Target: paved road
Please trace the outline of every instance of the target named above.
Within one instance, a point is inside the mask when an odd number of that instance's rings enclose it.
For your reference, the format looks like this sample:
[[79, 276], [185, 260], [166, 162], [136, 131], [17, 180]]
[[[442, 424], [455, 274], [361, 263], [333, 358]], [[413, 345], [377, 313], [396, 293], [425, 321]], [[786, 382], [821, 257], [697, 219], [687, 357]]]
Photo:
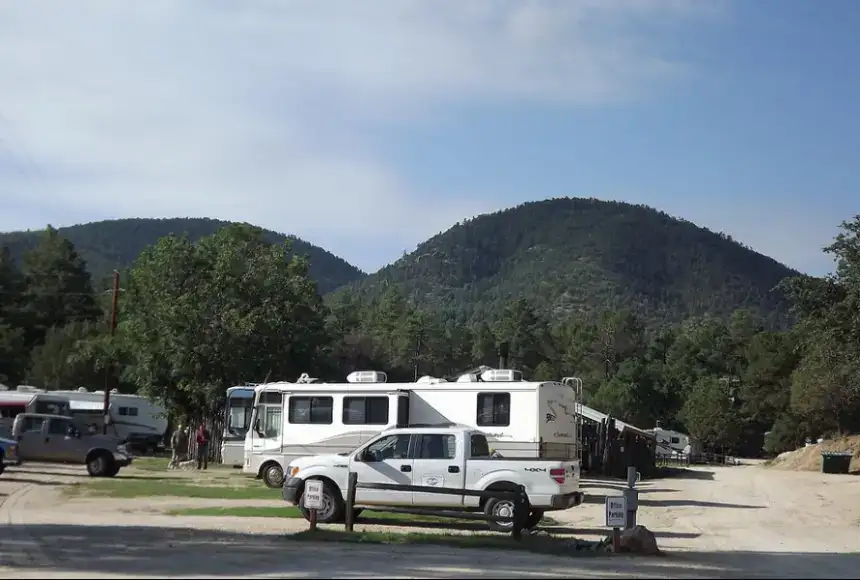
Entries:
[[[769, 561], [758, 555], [756, 567], [748, 564], [757, 557], [749, 553], [689, 552], [662, 558], [565, 558], [487, 550], [482, 551], [428, 546], [365, 546], [299, 543], [286, 539], [282, 533], [253, 533], [211, 528], [223, 525], [208, 519], [209, 529], [195, 528], [192, 519], [124, 513], [112, 508], [103, 513], [95, 509], [85, 513], [71, 510], [56, 491], [59, 485], [82, 479], [82, 469], [32, 465], [0, 475], [0, 574], [16, 578], [164, 578], [173, 577], [224, 578], [241, 576], [252, 578], [459, 578], [497, 577], [502, 578], [615, 578], [620, 575], [639, 578], [691, 578], [810, 577], [806, 572], [817, 563], [821, 569], [834, 571], [839, 554], [794, 554], [768, 555]], [[829, 577], [860, 578], [860, 567], [852, 571]]]

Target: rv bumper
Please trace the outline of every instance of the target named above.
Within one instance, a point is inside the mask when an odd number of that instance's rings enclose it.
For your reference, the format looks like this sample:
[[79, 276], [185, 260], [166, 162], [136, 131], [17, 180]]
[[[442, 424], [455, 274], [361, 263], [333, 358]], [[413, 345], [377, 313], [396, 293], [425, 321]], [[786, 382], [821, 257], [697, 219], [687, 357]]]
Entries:
[[551, 497], [551, 505], [553, 509], [562, 510], [581, 505], [584, 499], [584, 494], [578, 491], [562, 495], [555, 495]]
[[284, 501], [292, 505], [298, 505], [298, 500], [299, 494], [303, 481], [299, 478], [291, 477], [285, 481], [282, 490], [282, 494]]

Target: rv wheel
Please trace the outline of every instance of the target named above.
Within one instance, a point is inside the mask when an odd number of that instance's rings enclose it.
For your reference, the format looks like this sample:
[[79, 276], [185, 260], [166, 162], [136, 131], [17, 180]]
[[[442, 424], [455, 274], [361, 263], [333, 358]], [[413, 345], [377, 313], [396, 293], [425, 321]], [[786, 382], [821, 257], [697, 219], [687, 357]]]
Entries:
[[273, 462], [265, 466], [264, 465], [262, 477], [266, 485], [271, 488], [279, 488], [283, 486], [284, 480], [284, 474], [283, 470], [279, 464]]

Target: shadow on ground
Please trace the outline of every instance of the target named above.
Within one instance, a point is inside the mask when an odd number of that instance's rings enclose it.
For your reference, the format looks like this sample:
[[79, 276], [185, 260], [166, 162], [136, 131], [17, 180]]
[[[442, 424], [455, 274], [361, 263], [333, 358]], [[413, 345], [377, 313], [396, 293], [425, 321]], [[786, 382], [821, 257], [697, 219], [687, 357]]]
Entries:
[[[24, 471], [13, 472], [14, 475], [21, 474], [29, 474], [53, 476], [64, 476], [68, 477], [79, 476], [83, 478], [89, 478], [88, 474], [84, 471], [77, 473], [71, 473], [56, 471], [48, 471], [42, 470], [28, 469]], [[155, 475], [151, 476], [133, 475], [124, 474], [121, 470], [113, 479], [140, 480], [150, 480], [154, 481], [163, 480], [175, 480], [180, 478], [175, 477]], [[16, 477], [13, 480], [24, 482], [26, 480]]]
[[513, 542], [510, 550], [486, 549], [480, 550], [424, 545], [384, 545], [298, 542], [282, 536], [156, 527], [47, 525], [11, 525], [0, 528], [0, 564], [8, 577], [31, 578], [69, 574], [95, 576], [103, 574], [155, 577], [198, 576], [226, 577], [379, 578], [406, 577], [441, 578], [615, 577], [728, 578], [817, 578], [854, 577], [860, 567], [860, 555], [789, 553], [681, 553], [663, 558], [597, 557], [555, 557], [519, 552]]
[[[673, 499], [659, 499], [639, 498], [639, 506], [656, 507], [697, 507], [718, 508], [741, 509], [762, 509], [766, 506], [727, 503], [695, 500]], [[604, 505], [606, 496], [615, 496], [621, 494], [611, 494], [587, 492], [583, 503], [596, 504]]]

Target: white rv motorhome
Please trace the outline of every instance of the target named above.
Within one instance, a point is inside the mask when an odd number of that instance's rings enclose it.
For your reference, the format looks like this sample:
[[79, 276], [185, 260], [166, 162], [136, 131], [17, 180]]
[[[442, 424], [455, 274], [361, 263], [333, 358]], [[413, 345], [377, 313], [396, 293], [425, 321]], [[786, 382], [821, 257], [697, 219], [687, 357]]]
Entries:
[[227, 388], [224, 423], [224, 430], [222, 434], [221, 453], [221, 460], [223, 464], [239, 468], [243, 466], [244, 459], [245, 439], [251, 423], [251, 418], [254, 406], [255, 385], [246, 385]]
[[10, 437], [14, 419], [19, 413], [37, 413], [70, 416], [70, 402], [68, 398], [60, 394], [48, 393], [27, 385], [20, 385], [16, 391], [6, 390], [0, 390], [0, 436]]
[[374, 371], [358, 371], [350, 374], [346, 383], [317, 383], [305, 374], [296, 382], [273, 383], [257, 386], [251, 425], [245, 440], [243, 472], [262, 478], [269, 487], [281, 487], [285, 469], [294, 458], [323, 453], [348, 453], [383, 430], [394, 427], [447, 424], [465, 425], [482, 430], [497, 452], [506, 457], [528, 457], [579, 460], [581, 455], [580, 430], [581, 380], [572, 378], [564, 381], [526, 382], [519, 371], [487, 369], [481, 372], [465, 374], [453, 382], [432, 377], [423, 377], [414, 383], [387, 383], [385, 373]]
[[[155, 451], [162, 446], [168, 424], [166, 412], [162, 407], [139, 395], [125, 394], [112, 390], [110, 394], [110, 404], [109, 408], [110, 418], [108, 433], [126, 440], [129, 446], [141, 452]], [[70, 414], [82, 431], [94, 430], [101, 432], [104, 421], [104, 391], [88, 391], [83, 387], [76, 390], [37, 391], [45, 395], [62, 397], [68, 402]]]

